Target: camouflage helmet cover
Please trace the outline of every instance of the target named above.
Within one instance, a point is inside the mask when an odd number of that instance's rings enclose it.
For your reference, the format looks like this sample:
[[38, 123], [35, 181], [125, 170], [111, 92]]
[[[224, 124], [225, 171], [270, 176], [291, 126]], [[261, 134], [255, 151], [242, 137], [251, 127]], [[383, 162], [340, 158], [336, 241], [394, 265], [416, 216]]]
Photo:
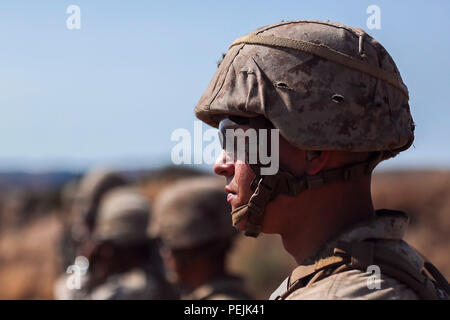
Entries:
[[94, 239], [101, 241], [110, 241], [122, 244], [128, 244], [144, 242], [148, 239], [147, 234], [147, 227], [150, 216], [150, 209], [148, 201], [139, 191], [132, 187], [124, 186], [126, 187], [118, 187], [106, 193], [100, 204], [96, 226], [93, 235]]
[[219, 121], [230, 115], [250, 117], [262, 115], [272, 122], [283, 137], [295, 146], [304, 150], [336, 150], [360, 152], [373, 151], [390, 151], [393, 156], [412, 144], [414, 127], [408, 103], [408, 91], [392, 58], [378, 42], [360, 29], [336, 23], [316, 21], [290, 21], [263, 27], [235, 41], [229, 50], [195, 109], [196, 117], [217, 128]]
[[80, 218], [83, 223], [91, 224], [95, 223], [98, 207], [103, 196], [109, 191], [116, 187], [128, 184], [124, 177], [117, 173], [106, 169], [97, 168], [90, 171], [84, 175], [79, 184], [79, 188], [75, 197], [75, 212], [80, 215]]
[[223, 187], [223, 180], [212, 177], [202, 177], [200, 178], [186, 178], [165, 189], [158, 197], [154, 207], [154, 212], [152, 226], [149, 230], [150, 234], [161, 238], [164, 244], [173, 249], [178, 249], [191, 248], [202, 245], [214, 240], [231, 238], [236, 232], [231, 225], [231, 208], [226, 201], [226, 193]]

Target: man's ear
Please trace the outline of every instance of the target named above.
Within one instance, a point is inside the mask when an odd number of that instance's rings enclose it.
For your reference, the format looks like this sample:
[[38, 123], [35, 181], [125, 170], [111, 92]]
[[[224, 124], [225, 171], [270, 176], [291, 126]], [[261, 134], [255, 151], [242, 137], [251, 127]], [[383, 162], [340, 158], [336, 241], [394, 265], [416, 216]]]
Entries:
[[329, 160], [331, 152], [329, 151], [322, 151], [320, 152], [315, 152], [314, 156], [308, 156], [308, 152], [306, 152], [306, 163], [305, 170], [307, 175], [314, 175], [320, 172], [325, 167]]

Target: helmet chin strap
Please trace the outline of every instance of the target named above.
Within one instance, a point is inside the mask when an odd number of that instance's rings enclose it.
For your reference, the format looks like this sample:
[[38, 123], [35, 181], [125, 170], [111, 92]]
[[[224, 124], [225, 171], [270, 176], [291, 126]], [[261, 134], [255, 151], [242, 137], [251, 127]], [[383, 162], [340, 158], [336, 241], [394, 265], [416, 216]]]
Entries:
[[261, 231], [267, 204], [279, 194], [285, 194], [289, 196], [296, 196], [307, 190], [319, 188], [326, 184], [345, 181], [354, 181], [371, 174], [376, 165], [383, 159], [383, 152], [378, 152], [367, 161], [324, 171], [313, 175], [307, 175], [300, 177], [296, 177], [288, 172], [280, 168], [278, 172], [274, 175], [260, 175], [261, 165], [250, 165], [255, 174], [255, 177], [251, 185], [254, 192], [248, 203], [237, 208], [232, 211], [232, 216], [233, 226], [237, 226], [240, 221], [247, 218], [246, 224], [245, 235], [252, 237], [257, 237]]
[[256, 237], [259, 235], [264, 218], [265, 212], [265, 208], [268, 202], [274, 197], [275, 193], [274, 194], [275, 187], [279, 179], [278, 174], [267, 176], [261, 176], [255, 171], [256, 176], [253, 181], [252, 184], [254, 192], [248, 203], [237, 208], [232, 211], [232, 218], [233, 226], [237, 226], [240, 221], [247, 218], [245, 232], [245, 236]]

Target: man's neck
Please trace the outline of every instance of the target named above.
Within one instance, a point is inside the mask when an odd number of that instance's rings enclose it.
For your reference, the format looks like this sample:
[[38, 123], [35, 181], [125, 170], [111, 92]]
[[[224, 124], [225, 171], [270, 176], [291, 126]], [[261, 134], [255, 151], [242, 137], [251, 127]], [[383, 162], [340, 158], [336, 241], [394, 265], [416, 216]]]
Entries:
[[370, 180], [369, 184], [351, 185], [339, 185], [331, 186], [325, 190], [314, 190], [304, 197], [298, 197], [299, 202], [295, 205], [291, 204], [284, 211], [283, 217], [287, 220], [282, 224], [286, 227], [280, 232], [285, 249], [294, 257], [299, 265], [306, 259], [314, 255], [329, 239], [355, 224], [368, 219], [373, 216], [374, 211], [370, 193]]

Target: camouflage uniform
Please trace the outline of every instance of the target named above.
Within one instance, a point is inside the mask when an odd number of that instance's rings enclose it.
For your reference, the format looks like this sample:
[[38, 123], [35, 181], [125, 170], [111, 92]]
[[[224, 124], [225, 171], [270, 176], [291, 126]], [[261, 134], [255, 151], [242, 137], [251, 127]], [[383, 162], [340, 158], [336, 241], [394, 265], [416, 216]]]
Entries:
[[[163, 191], [156, 201], [152, 225], [149, 229], [151, 236], [160, 238], [165, 247], [174, 250], [193, 249], [207, 245], [217, 240], [232, 241], [236, 233], [230, 224], [231, 220], [229, 214], [230, 207], [226, 201], [226, 194], [219, 179], [208, 177], [184, 179]], [[182, 299], [205, 300], [251, 299], [244, 289], [243, 279], [235, 276], [225, 274], [210, 281], [193, 290], [189, 289], [182, 290]], [[180, 287], [184, 285], [179, 283]]]
[[182, 299], [187, 300], [247, 300], [251, 298], [246, 291], [243, 284], [243, 279], [239, 277], [230, 275], [226, 275], [199, 287], [194, 290], [186, 295], [182, 296]]
[[146, 270], [148, 268], [136, 268], [131, 271], [110, 276], [103, 284], [90, 288], [90, 278], [89, 273], [81, 276], [81, 285], [80, 289], [70, 289], [67, 285], [69, 279], [69, 275], [64, 275], [58, 278], [54, 286], [54, 297], [58, 300], [167, 300], [178, 299], [179, 297], [175, 290], [167, 281], [163, 273]]
[[83, 273], [80, 278], [80, 289], [70, 289], [69, 284], [71, 275], [64, 274], [60, 276], [55, 282], [53, 288], [53, 295], [56, 300], [84, 300], [88, 299], [89, 295], [88, 288], [89, 280], [89, 276]]
[[[324, 275], [314, 278], [315, 267], [322, 261], [334, 255], [334, 250], [340, 242], [354, 243], [367, 241], [371, 239], [377, 239], [377, 246], [387, 248], [395, 255], [409, 262], [414, 271], [419, 275], [424, 266], [424, 259], [403, 240], [408, 224], [408, 217], [400, 211], [379, 210], [375, 218], [358, 224], [343, 232], [326, 243], [322, 247], [309, 261], [295, 270], [291, 277], [287, 278], [271, 296], [270, 299], [304, 300], [317, 299], [330, 299], [334, 300], [345, 299], [352, 299], [415, 300], [421, 298], [410, 287], [390, 276], [383, 274], [383, 267], [380, 267], [381, 274], [379, 279], [373, 277], [372, 273], [360, 268], [346, 268], [342, 271], [336, 273], [337, 267], [333, 267], [326, 272], [330, 275]], [[294, 281], [303, 282], [296, 288], [291, 288]], [[445, 298], [445, 293], [438, 289], [439, 298]], [[373, 260], [370, 265], [376, 265]]]
[[[95, 286], [91, 286], [91, 276], [90, 272], [82, 276], [81, 289], [70, 289], [66, 286], [67, 276], [58, 281], [55, 288], [55, 296], [59, 299], [82, 299], [105, 300], [131, 300], [168, 299], [178, 298], [172, 288], [166, 280], [165, 275], [159, 255], [153, 255], [151, 261], [147, 261], [145, 265], [135, 267], [128, 271], [111, 275], [102, 283]], [[100, 204], [96, 225], [92, 235], [93, 239], [98, 243], [111, 242], [124, 247], [128, 247], [151, 242], [147, 235], [147, 231], [150, 209], [147, 200], [132, 187], [117, 187], [105, 195]], [[158, 247], [151, 248], [156, 251]], [[112, 265], [116, 261], [111, 261]]]
[[96, 300], [159, 300], [174, 299], [177, 297], [172, 289], [167, 282], [161, 278], [161, 276], [150, 273], [139, 267], [123, 274], [110, 276], [105, 283], [93, 289], [89, 295], [89, 299]]
[[[196, 117], [215, 128], [224, 121], [235, 122], [236, 117], [247, 119], [246, 125], [255, 129], [276, 128], [291, 145], [310, 154], [315, 151], [370, 152], [370, 160], [323, 171], [315, 175], [297, 177], [281, 167], [275, 175], [260, 175], [261, 164], [250, 166], [256, 177], [251, 185], [254, 192], [248, 203], [233, 210], [232, 217], [234, 225], [246, 217], [246, 235], [257, 236], [261, 229], [267, 204], [281, 194], [295, 197], [306, 190], [320, 188], [325, 184], [357, 180], [369, 176], [379, 162], [395, 156], [410, 147], [414, 138], [414, 125], [408, 104], [409, 93], [392, 58], [380, 43], [360, 29], [336, 23], [320, 21], [287, 21], [263, 27], [233, 42], [204, 94], [195, 108]], [[421, 292], [421, 298], [439, 298], [442, 292], [436, 288], [435, 281], [449, 290], [445, 279], [437, 272], [433, 272], [434, 281], [425, 279], [421, 266], [431, 270], [430, 263], [421, 261], [409, 246], [401, 240], [402, 231], [391, 239], [383, 232], [383, 219], [378, 222], [368, 222], [368, 226], [381, 225], [374, 228], [376, 241], [365, 239], [365, 227], [360, 226], [348, 233], [352, 236], [341, 235], [349, 241], [329, 251], [320, 252], [324, 257], [307, 266], [300, 266], [278, 291], [289, 289], [289, 294], [273, 294], [292, 299], [311, 298], [376, 298], [411, 299]], [[368, 262], [378, 261], [381, 254], [384, 258], [382, 272], [382, 289], [374, 292], [364, 288], [368, 275], [360, 271]], [[406, 253], [402, 256], [393, 254], [386, 256], [385, 251]]]

